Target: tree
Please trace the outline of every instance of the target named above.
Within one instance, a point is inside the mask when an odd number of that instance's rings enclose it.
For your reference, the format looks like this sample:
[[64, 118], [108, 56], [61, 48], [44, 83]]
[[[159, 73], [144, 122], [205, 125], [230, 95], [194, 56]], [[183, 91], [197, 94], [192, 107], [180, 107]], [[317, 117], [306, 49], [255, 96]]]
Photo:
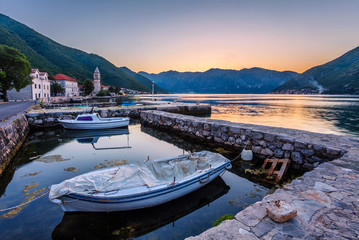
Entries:
[[0, 78], [0, 85], [4, 97], [4, 101], [8, 101], [7, 90], [10, 90], [14, 88], [18, 91], [28, 85], [32, 84], [32, 80], [30, 76], [31, 70], [31, 66], [25, 55], [16, 49], [5, 45], [0, 45], [0, 68], [6, 74], [2, 74]]
[[109, 91], [101, 89], [97, 94], [97, 96], [106, 96], [110, 95], [109, 92]]
[[91, 94], [94, 89], [94, 85], [92, 80], [88, 79], [84, 82], [82, 89], [85, 94], [86, 95], [87, 95]]
[[109, 90], [110, 93], [114, 93], [116, 91], [115, 87], [111, 86], [110, 86], [108, 90]]
[[61, 84], [55, 81], [54, 80], [51, 84], [50, 88], [51, 92], [51, 93], [53, 96], [57, 96], [59, 94], [63, 94], [65, 93], [65, 89], [61, 86]]

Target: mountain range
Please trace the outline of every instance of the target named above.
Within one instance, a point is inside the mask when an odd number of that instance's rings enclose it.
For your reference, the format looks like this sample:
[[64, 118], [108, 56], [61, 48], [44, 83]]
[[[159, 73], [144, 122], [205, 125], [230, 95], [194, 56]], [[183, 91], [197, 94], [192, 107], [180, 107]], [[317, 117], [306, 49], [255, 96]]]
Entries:
[[359, 47], [357, 47], [352, 50], [337, 58], [329, 62], [319, 66], [314, 67], [295, 77], [272, 91], [272, 93], [312, 93], [335, 94], [359, 94]]
[[144, 72], [139, 72], [139, 74], [144, 76], [153, 81], [161, 87], [173, 93], [229, 93], [233, 94], [235, 93], [239, 94], [250, 93], [256, 94], [267, 93], [289, 80], [298, 75], [298, 73], [290, 71], [284, 71], [282, 72], [260, 68], [251, 68], [249, 69], [236, 70], [214, 69], [210, 69], [204, 72], [182, 72], [172, 71], [162, 72], [158, 74], [151, 74]]
[[[33, 68], [38, 68], [40, 71], [47, 72], [52, 76], [59, 73], [68, 75], [76, 79], [81, 83], [87, 79], [93, 79], [93, 73], [96, 67], [99, 67], [101, 74], [101, 82], [103, 85], [118, 86], [135, 90], [151, 92], [152, 85], [152, 81], [143, 76], [131, 71], [127, 68], [121, 68], [117, 67], [99, 55], [89, 53], [62, 45], [48, 38], [25, 25], [14, 20], [0, 13], [0, 44], [4, 44], [16, 48], [26, 56]], [[157, 86], [155, 86], [156, 93], [167, 93], [167, 91]]]

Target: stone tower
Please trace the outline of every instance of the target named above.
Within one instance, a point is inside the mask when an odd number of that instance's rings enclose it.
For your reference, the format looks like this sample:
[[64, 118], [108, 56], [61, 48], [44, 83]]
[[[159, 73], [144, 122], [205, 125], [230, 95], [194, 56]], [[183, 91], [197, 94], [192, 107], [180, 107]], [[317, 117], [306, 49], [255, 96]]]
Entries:
[[97, 94], [101, 89], [101, 82], [100, 84], [101, 79], [100, 72], [97, 66], [94, 72], [94, 94]]

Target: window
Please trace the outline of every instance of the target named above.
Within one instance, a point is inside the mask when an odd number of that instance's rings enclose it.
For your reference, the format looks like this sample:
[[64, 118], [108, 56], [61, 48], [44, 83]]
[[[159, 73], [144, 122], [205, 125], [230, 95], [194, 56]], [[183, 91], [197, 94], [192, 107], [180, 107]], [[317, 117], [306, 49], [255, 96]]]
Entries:
[[78, 117], [77, 120], [80, 121], [92, 121], [93, 120], [91, 116], [87, 116], [85, 117]]
[[37, 86], [38, 85], [34, 84], [36, 90], [37, 87]]

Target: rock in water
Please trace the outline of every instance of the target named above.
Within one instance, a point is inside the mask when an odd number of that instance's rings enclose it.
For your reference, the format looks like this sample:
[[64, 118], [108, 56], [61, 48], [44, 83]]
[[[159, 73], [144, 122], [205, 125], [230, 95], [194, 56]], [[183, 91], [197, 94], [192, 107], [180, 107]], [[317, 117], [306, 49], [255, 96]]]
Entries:
[[297, 210], [289, 204], [287, 202], [278, 200], [276, 201], [270, 202], [266, 208], [266, 211], [269, 217], [273, 220], [277, 222], [284, 222], [288, 221], [293, 218], [297, 216]]

